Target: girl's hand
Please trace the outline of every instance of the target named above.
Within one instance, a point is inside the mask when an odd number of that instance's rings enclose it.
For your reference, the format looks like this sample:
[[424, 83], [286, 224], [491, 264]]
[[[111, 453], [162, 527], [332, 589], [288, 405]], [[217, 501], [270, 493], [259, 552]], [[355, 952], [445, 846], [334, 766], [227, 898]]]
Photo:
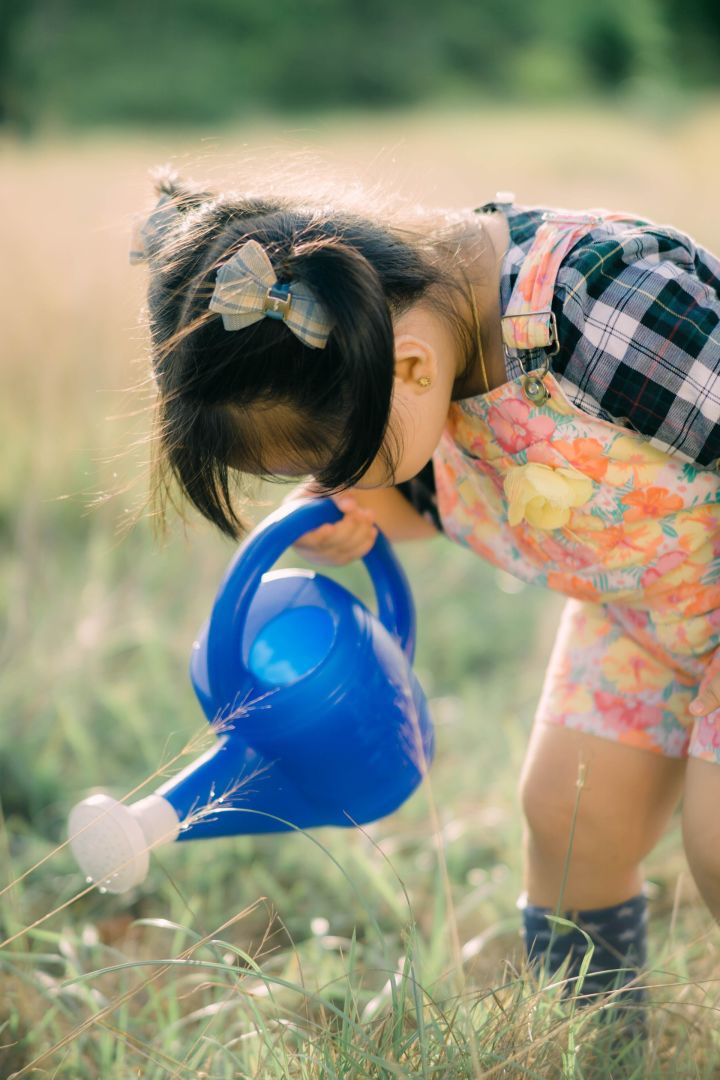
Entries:
[[716, 709], [720, 708], [720, 648], [715, 653], [699, 686], [697, 697], [690, 703], [689, 710], [693, 716], [705, 716]]
[[[365, 556], [374, 545], [377, 533], [372, 510], [360, 506], [351, 493], [342, 493], [332, 499], [343, 513], [343, 518], [337, 523], [323, 525], [301, 536], [293, 546], [307, 560], [320, 565], [344, 565]], [[307, 485], [293, 490], [285, 501], [311, 495], [316, 497], [321, 493]]]

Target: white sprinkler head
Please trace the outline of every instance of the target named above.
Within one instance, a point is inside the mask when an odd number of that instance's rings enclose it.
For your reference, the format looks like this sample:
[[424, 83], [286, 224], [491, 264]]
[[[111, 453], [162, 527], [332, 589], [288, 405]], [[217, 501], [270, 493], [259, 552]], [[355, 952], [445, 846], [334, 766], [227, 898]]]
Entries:
[[148, 874], [150, 849], [176, 839], [179, 829], [178, 817], [170, 803], [160, 795], [151, 795], [130, 806], [124, 804], [106, 794], [95, 794], [78, 803], [70, 813], [68, 827], [71, 850], [86, 877], [99, 884], [101, 888], [113, 893], [122, 893], [141, 883]]

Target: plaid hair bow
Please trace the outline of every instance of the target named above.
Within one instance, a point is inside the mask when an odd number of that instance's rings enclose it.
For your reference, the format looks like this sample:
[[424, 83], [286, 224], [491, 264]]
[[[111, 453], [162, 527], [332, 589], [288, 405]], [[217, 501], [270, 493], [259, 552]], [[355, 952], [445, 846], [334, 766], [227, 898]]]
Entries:
[[264, 248], [256, 240], [248, 240], [217, 272], [215, 288], [209, 304], [211, 310], [222, 315], [224, 328], [231, 331], [242, 329], [260, 320], [265, 316], [283, 321], [298, 338], [312, 348], [324, 348], [333, 325], [324, 309], [308, 286], [296, 279], [284, 285], [279, 283], [271, 262]]

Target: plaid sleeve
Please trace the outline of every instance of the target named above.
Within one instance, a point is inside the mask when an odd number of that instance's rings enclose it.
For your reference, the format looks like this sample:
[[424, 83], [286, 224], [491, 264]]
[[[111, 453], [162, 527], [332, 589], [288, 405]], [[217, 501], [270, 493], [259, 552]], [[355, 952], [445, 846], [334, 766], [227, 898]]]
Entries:
[[560, 349], [551, 364], [570, 400], [583, 411], [629, 427], [665, 451], [705, 467], [718, 467], [720, 456], [720, 260], [675, 228], [645, 223], [617, 225], [595, 230], [569, 253], [559, 270], [553, 307], [557, 318]]

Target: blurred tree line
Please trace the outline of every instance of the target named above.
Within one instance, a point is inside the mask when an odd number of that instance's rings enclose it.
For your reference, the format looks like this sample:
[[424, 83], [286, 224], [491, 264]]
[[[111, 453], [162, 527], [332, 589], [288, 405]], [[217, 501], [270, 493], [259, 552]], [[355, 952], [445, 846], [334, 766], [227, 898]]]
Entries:
[[291, 111], [408, 105], [432, 101], [487, 98], [497, 100], [562, 99], [639, 90], [703, 91], [720, 83], [720, 0], [442, 0], [208, 0], [4, 0], [0, 6], [0, 122], [28, 132], [47, 126], [138, 124], [182, 124], [222, 122], [264, 111]]

